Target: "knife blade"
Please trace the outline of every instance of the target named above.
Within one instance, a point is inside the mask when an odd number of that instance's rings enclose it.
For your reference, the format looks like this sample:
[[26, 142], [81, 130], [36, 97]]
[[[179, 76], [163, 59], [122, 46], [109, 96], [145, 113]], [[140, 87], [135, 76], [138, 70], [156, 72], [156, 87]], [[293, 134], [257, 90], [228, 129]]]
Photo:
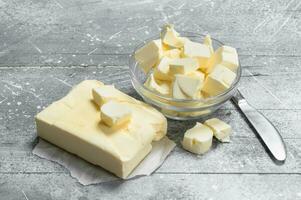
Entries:
[[248, 103], [239, 90], [237, 88], [237, 93], [230, 99], [235, 103], [244, 116], [245, 116], [249, 123], [257, 133], [271, 154], [277, 161], [284, 162], [286, 158], [286, 148], [283, 140], [280, 134], [273, 124], [261, 113], [258, 111]]

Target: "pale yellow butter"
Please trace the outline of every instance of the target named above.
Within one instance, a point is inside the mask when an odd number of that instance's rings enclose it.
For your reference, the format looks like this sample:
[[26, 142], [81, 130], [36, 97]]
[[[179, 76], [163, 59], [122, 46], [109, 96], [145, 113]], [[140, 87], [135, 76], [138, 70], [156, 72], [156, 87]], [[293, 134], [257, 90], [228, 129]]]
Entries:
[[181, 56], [181, 50], [177, 49], [169, 49], [171, 50], [164, 51], [164, 56], [166, 56], [166, 57], [174, 59], [175, 58], [180, 58]]
[[213, 131], [214, 137], [215, 137], [219, 140], [223, 142], [225, 141], [226, 142], [230, 140], [229, 137], [232, 131], [231, 126], [221, 120], [216, 118], [214, 118], [206, 120], [204, 124], [211, 128]]
[[193, 153], [198, 154], [203, 154], [209, 150], [212, 144], [213, 133], [211, 129], [208, 127], [200, 123], [197, 123], [194, 127], [190, 129], [185, 132], [184, 137], [182, 143], [183, 148]]
[[210, 54], [213, 55], [214, 54], [214, 50], [212, 44], [212, 40], [210, 36], [211, 35], [206, 35], [204, 39], [204, 44], [208, 46], [210, 51]]
[[226, 67], [222, 65], [217, 65], [214, 69], [206, 78], [204, 82], [204, 84], [201, 90], [210, 96], [214, 96], [219, 94], [223, 92], [229, 88], [234, 81], [237, 75]]
[[207, 47], [207, 45], [194, 42], [189, 41], [184, 44], [184, 49], [183, 53], [185, 57], [196, 58], [198, 59], [199, 65], [202, 68], [206, 66], [207, 62], [211, 55], [210, 50], [208, 45]]
[[188, 99], [188, 96], [186, 95], [185, 94], [181, 89], [176, 79], [173, 83], [173, 88], [172, 92], [173, 98], [180, 99]]
[[145, 73], [149, 72], [151, 68], [153, 68], [163, 55], [163, 49], [162, 44], [160, 39], [158, 40], [154, 40], [148, 43], [144, 46], [136, 51], [135, 54], [135, 58], [137, 62], [142, 69]]
[[170, 74], [170, 69], [169, 64], [171, 59], [167, 57], [164, 56], [161, 60], [157, 67], [155, 68], [153, 73], [155, 78], [159, 80], [166, 80], [168, 81], [173, 79], [173, 78]]
[[204, 76], [198, 75], [189, 75], [177, 74], [176, 76], [175, 74], [175, 79], [181, 90], [188, 96], [193, 99], [197, 99], [200, 98], [200, 90], [203, 84], [204, 78]]
[[195, 71], [199, 68], [198, 60], [194, 58], [182, 58], [178, 59], [174, 59], [170, 61], [169, 65], [171, 74], [173, 75], [176, 74], [186, 74]]
[[122, 125], [130, 121], [131, 117], [131, 111], [127, 106], [125, 103], [116, 101], [109, 101], [101, 106], [100, 111], [101, 115], [101, 120], [106, 124], [111, 127], [121, 126]]
[[173, 25], [166, 25], [163, 29], [161, 33], [161, 38], [162, 42], [172, 48], [180, 48], [184, 46], [185, 40], [183, 40], [180, 36], [179, 38], [179, 33], [178, 33], [174, 30]]
[[144, 85], [150, 89], [164, 95], [169, 95], [170, 93], [170, 86], [167, 82], [157, 81], [156, 80], [154, 76], [154, 74], [150, 74], [150, 75]]
[[[131, 119], [128, 123], [127, 128], [123, 128], [115, 130], [103, 123], [100, 118], [100, 109], [98, 105], [103, 105], [102, 101], [95, 104], [91, 93], [92, 89], [99, 88], [105, 88], [102, 82], [92, 80], [88, 80], [82, 82], [76, 86], [63, 98], [55, 102], [36, 115], [36, 123], [38, 136], [96, 165], [98, 165], [122, 178], [127, 177], [132, 171], [150, 151], [152, 147], [151, 144], [152, 140], [159, 140], [166, 134], [167, 126], [167, 120], [163, 115], [153, 108], [124, 94], [122, 102], [127, 108], [131, 110]], [[108, 100], [116, 98], [116, 93], [112, 92], [111, 98], [107, 92], [106, 96]]]

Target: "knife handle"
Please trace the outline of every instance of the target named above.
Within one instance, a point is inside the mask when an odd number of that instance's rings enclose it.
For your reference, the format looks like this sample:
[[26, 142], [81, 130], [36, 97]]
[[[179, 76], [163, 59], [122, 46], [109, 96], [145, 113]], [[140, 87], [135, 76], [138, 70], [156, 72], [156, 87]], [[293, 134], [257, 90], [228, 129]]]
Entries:
[[286, 148], [282, 138], [280, 134], [276, 128], [274, 126], [267, 118], [254, 108], [250, 105], [248, 103], [245, 99], [242, 99], [237, 102], [238, 106], [246, 117], [249, 122], [256, 131], [275, 159], [279, 161], [284, 162], [286, 158]]

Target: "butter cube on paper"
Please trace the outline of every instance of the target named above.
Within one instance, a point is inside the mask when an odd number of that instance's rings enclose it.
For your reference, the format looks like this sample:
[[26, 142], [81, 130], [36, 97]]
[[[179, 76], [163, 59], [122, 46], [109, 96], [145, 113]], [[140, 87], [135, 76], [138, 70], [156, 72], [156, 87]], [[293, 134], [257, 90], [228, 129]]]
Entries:
[[229, 125], [221, 120], [216, 118], [214, 118], [206, 120], [204, 124], [211, 128], [213, 131], [214, 137], [215, 137], [219, 140], [223, 142], [227, 142], [231, 139], [229, 137], [230, 135], [232, 130], [230, 125]]
[[160, 39], [158, 40], [154, 40], [148, 43], [144, 46], [136, 51], [135, 54], [135, 58], [139, 65], [145, 73], [149, 72], [151, 68], [155, 66], [155, 65], [160, 59], [163, 55], [163, 49], [162, 44]]
[[171, 74], [186, 74], [195, 71], [199, 68], [198, 60], [194, 58], [178, 58], [180, 59], [175, 59], [171, 60], [169, 65]]
[[208, 95], [210, 96], [214, 96], [219, 94], [223, 92], [229, 88], [234, 81], [237, 75], [226, 67], [222, 65], [218, 65], [216, 66], [215, 66], [213, 71], [206, 77], [202, 90], [204, 92]]
[[181, 90], [185, 94], [190, 97], [190, 98], [195, 99], [199, 98], [200, 92], [200, 90], [203, 84], [204, 78], [204, 76], [198, 75], [199, 76], [193, 75], [189, 75], [177, 74], [176, 76], [175, 74], [175, 79]]
[[208, 127], [200, 123], [197, 123], [194, 127], [190, 129], [185, 132], [184, 137], [182, 142], [183, 148], [193, 153], [198, 154], [203, 154], [209, 150], [212, 144], [213, 133], [212, 130]]
[[103, 104], [100, 109], [101, 113], [101, 120], [106, 124], [111, 127], [121, 126], [129, 121], [131, 117], [131, 111], [127, 105], [122, 103], [123, 102], [111, 101], [110, 102]]

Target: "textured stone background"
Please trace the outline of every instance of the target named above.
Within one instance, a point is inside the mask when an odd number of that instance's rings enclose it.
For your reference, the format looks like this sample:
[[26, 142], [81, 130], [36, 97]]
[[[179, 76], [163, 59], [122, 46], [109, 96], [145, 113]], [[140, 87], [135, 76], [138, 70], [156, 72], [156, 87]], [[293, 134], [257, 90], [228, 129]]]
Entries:
[[[27, 200], [60, 199], [187, 199], [301, 199], [301, 75], [301, 2], [297, 0], [271, 1], [226, 1], [141, 0], [121, 1], [91, 0], [0, 0], [0, 199], [7, 200], [23, 199]], [[202, 33], [209, 33], [214, 37], [238, 49], [243, 71], [241, 89], [251, 104], [265, 114], [281, 132], [288, 149], [288, 157], [286, 163], [281, 166], [275, 165], [271, 160], [252, 131], [234, 106], [229, 101], [214, 115], [230, 123], [234, 130], [231, 144], [214, 144], [212, 150], [204, 156], [195, 156], [184, 151], [178, 146], [156, 173], [150, 176], [124, 182], [118, 181], [84, 187], [71, 178], [67, 171], [59, 165], [32, 155], [31, 151], [36, 141], [34, 115], [50, 103], [66, 94], [71, 86], [85, 79], [98, 79], [108, 83], [113, 83], [123, 91], [138, 97], [131, 86], [127, 67], [129, 55], [140, 42], [149, 37], [157, 34], [161, 26], [167, 22], [174, 23], [177, 29]], [[194, 122], [183, 122], [169, 121], [169, 137], [178, 142], [187, 128], [193, 126]]]

